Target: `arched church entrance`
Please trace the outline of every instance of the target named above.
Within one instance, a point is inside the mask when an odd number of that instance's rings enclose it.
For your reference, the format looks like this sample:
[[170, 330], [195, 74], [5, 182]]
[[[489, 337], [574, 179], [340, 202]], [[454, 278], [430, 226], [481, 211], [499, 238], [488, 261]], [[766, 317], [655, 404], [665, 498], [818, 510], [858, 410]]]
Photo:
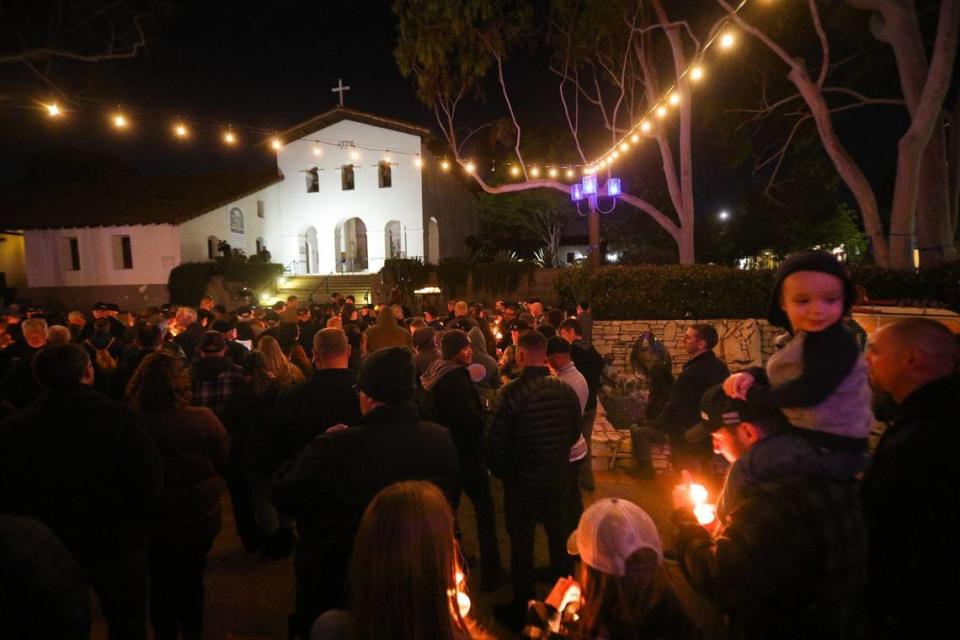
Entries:
[[337, 271], [343, 273], [367, 271], [368, 265], [367, 229], [361, 218], [353, 217], [338, 224], [335, 231], [335, 253], [337, 264]]
[[402, 227], [399, 221], [393, 220], [388, 222], [385, 228], [385, 255], [387, 259], [404, 257], [404, 253]]

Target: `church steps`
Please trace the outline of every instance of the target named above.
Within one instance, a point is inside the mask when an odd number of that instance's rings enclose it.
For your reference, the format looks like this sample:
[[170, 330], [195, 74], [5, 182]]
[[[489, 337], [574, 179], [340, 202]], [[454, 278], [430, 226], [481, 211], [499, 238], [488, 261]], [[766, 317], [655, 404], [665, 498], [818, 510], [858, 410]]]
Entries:
[[376, 302], [380, 282], [378, 274], [331, 274], [323, 275], [310, 275], [287, 276], [283, 284], [278, 287], [276, 298], [285, 299], [290, 295], [297, 295], [303, 303], [309, 302], [309, 298], [313, 294], [313, 302], [322, 303], [329, 301], [330, 295], [335, 292], [343, 296], [354, 295], [358, 304], [372, 303]]

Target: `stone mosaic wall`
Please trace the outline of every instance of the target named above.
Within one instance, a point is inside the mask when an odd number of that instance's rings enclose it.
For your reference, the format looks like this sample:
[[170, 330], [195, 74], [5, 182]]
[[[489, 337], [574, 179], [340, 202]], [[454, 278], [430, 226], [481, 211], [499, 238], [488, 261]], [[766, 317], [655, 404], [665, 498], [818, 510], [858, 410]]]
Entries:
[[682, 346], [682, 339], [688, 327], [694, 324], [704, 323], [714, 325], [721, 339], [716, 349], [718, 355], [733, 372], [755, 366], [763, 366], [774, 350], [774, 339], [781, 331], [764, 320], [747, 319], [741, 320], [720, 319], [716, 320], [642, 320], [620, 321], [595, 321], [593, 325], [593, 344], [602, 356], [612, 355], [612, 363], [618, 374], [632, 375], [629, 357], [632, 346], [642, 332], [651, 331], [665, 343], [671, 355], [674, 375], [679, 373], [688, 357]]

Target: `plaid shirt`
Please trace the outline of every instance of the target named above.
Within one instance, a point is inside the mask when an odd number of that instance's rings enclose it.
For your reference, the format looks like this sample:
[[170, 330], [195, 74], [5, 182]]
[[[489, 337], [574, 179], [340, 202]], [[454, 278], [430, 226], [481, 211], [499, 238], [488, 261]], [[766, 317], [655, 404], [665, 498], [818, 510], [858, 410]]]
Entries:
[[857, 638], [863, 634], [866, 578], [866, 537], [856, 485], [851, 481], [833, 480], [825, 477], [801, 476], [774, 480], [746, 487], [716, 540], [698, 524], [689, 509], [674, 511], [674, 538], [679, 562], [693, 587], [730, 614], [734, 635], [747, 638]]
[[221, 420], [228, 400], [231, 396], [243, 383], [243, 371], [241, 367], [234, 365], [227, 357], [208, 357], [197, 360], [190, 368], [192, 399], [193, 406], [210, 408]]

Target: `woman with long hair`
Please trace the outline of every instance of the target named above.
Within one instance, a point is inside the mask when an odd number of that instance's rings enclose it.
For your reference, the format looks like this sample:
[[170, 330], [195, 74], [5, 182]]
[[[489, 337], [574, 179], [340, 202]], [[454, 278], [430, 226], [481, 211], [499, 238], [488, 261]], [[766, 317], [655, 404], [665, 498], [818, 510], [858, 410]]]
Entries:
[[330, 611], [318, 618], [311, 633], [311, 640], [350, 638], [354, 640], [452, 640], [488, 638], [468, 616], [469, 600], [463, 590], [465, 583], [458, 559], [459, 553], [454, 534], [453, 514], [444, 495], [433, 483], [422, 481], [407, 481], [390, 485], [377, 494], [366, 510], [355, 539], [350, 572], [350, 611]]
[[144, 358], [128, 383], [126, 394], [128, 401], [142, 416], [142, 421], [165, 461], [165, 483], [159, 505], [152, 515], [149, 551], [151, 621], [157, 639], [200, 638], [202, 634], [206, 556], [221, 525], [219, 503], [222, 490], [221, 474], [227, 461], [228, 441], [226, 431], [214, 413], [209, 409], [189, 406], [190, 381], [180, 359], [164, 351], [159, 351]]
[[657, 527], [646, 511], [629, 501], [618, 498], [606, 498], [596, 502], [583, 512], [579, 524], [567, 543], [567, 551], [580, 557], [580, 579], [560, 578], [545, 602], [531, 602], [523, 635], [531, 638], [566, 637], [596, 640], [640, 640], [648, 637], [663, 640], [683, 640], [700, 637], [670, 586], [663, 564], [663, 549]]
[[304, 376], [301, 370], [289, 360], [282, 350], [278, 341], [273, 336], [261, 336], [257, 344], [257, 350], [263, 353], [266, 359], [267, 371], [274, 377], [281, 388], [285, 388], [303, 380]]
[[279, 515], [271, 500], [271, 494], [274, 487], [273, 476], [282, 463], [278, 450], [276, 408], [280, 385], [268, 369], [267, 358], [263, 352], [255, 350], [246, 354], [242, 362], [245, 382], [231, 395], [224, 412], [224, 421], [235, 439], [234, 459], [249, 483], [253, 499], [257, 531], [257, 541], [261, 542], [263, 552], [270, 557], [286, 557], [293, 552], [295, 541], [292, 520]]
[[655, 524], [648, 514], [632, 502], [615, 497], [594, 502], [583, 514], [576, 529], [568, 540], [568, 552], [580, 556], [581, 566], [579, 583], [572, 578], [560, 578], [544, 602], [531, 602], [524, 631], [524, 637], [567, 637], [604, 640], [639, 640], [643, 639], [682, 640], [699, 637], [670, 586], [663, 565], [662, 543]]

